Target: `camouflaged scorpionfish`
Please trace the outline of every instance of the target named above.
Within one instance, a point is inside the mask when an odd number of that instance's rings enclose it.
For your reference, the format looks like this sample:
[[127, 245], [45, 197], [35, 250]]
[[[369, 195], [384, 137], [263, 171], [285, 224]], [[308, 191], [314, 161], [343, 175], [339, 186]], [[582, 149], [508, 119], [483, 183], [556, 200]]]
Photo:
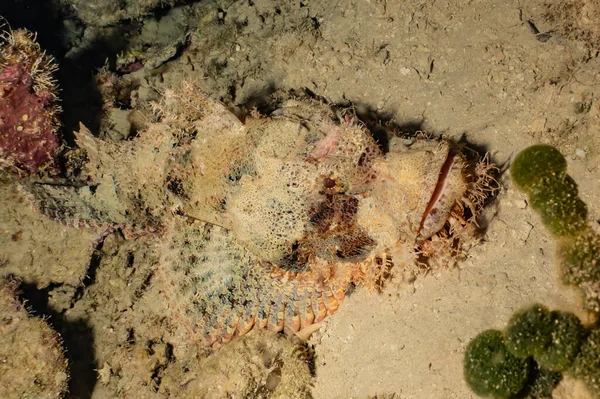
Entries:
[[328, 106], [290, 101], [268, 117], [253, 115], [243, 123], [223, 106], [200, 95], [194, 87], [185, 83], [180, 91], [168, 91], [158, 109], [159, 120], [130, 142], [110, 143], [94, 138], [84, 127], [76, 135], [78, 145], [87, 151], [86, 181], [66, 186], [35, 184], [27, 188], [41, 212], [72, 223], [93, 224], [108, 231], [117, 227], [130, 237], [153, 233], [159, 263], [157, 273], [172, 318], [192, 340], [217, 347], [255, 327], [293, 333], [309, 327], [336, 311], [350, 285], [360, 284], [375, 288], [394, 271], [415, 270], [417, 263], [450, 263], [471, 233], [470, 225], [490, 190], [489, 165], [484, 161], [468, 162], [458, 146], [448, 141], [416, 138], [409, 141], [392, 138], [385, 154], [360, 122], [349, 116], [337, 116]]

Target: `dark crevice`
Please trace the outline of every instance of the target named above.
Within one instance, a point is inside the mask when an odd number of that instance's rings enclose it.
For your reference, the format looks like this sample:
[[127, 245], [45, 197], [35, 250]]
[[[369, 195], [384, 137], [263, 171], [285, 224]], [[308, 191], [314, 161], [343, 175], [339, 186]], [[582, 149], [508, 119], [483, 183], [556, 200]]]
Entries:
[[386, 154], [389, 150], [389, 141], [391, 136], [411, 138], [416, 136], [423, 131], [423, 120], [413, 121], [407, 121], [400, 123], [396, 121], [395, 117], [391, 114], [379, 111], [374, 107], [361, 103], [351, 102], [353, 103], [344, 103], [338, 104], [338, 107], [352, 107], [355, 111], [357, 117], [363, 123], [382, 151]]
[[68, 393], [64, 399], [90, 399], [96, 383], [98, 364], [95, 356], [93, 330], [90, 324], [85, 319], [75, 319], [69, 320], [62, 314], [49, 307], [49, 293], [63, 284], [52, 284], [43, 289], [36, 288], [35, 284], [22, 283], [20, 287], [21, 292], [20, 299], [26, 302], [27, 307], [33, 315], [44, 318], [50, 326], [60, 334], [63, 342], [65, 356], [68, 362], [68, 367], [70, 376]]
[[148, 273], [148, 274], [140, 286], [136, 290], [134, 294], [134, 297], [138, 299], [142, 297], [143, 293], [147, 290], [154, 275], [152, 271]]
[[[96, 383], [98, 364], [96, 358], [93, 329], [86, 319], [70, 319], [62, 312], [55, 310], [49, 306], [49, 296], [64, 285], [59, 283], [53, 283], [42, 289], [38, 289], [34, 283], [23, 283], [20, 287], [21, 293], [21, 300], [26, 301], [28, 307], [34, 316], [43, 317], [62, 337], [65, 356], [68, 362], [70, 376], [68, 392], [64, 399], [90, 399]], [[97, 268], [102, 257], [101, 250], [104, 242], [102, 239], [97, 245], [91, 257], [86, 276], [73, 295], [69, 308], [74, 308], [75, 303], [83, 297], [86, 287], [95, 282]]]
[[95, 282], [97, 269], [100, 264], [103, 255], [102, 250], [104, 243], [104, 239], [102, 239], [97, 245], [92, 254], [90, 260], [88, 268], [87, 273], [82, 282], [78, 287], [75, 293], [71, 302], [71, 309], [83, 296], [86, 288]]
[[[165, 352], [166, 362], [164, 363], [158, 363], [153, 370], [150, 378], [155, 384], [153, 388], [154, 392], [158, 392], [158, 388], [160, 387], [162, 380], [162, 372], [167, 368], [168, 364], [174, 362], [173, 346], [170, 344], [166, 344]], [[156, 342], [151, 342], [148, 348], [151, 356], [155, 353], [153, 348]]]

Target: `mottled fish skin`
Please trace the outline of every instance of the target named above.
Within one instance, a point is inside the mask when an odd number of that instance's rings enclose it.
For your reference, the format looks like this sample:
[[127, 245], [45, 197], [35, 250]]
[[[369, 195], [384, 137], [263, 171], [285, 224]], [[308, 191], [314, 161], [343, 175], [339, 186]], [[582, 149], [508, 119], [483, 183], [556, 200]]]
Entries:
[[[39, 181], [31, 180], [21, 181], [21, 188], [34, 208], [42, 214], [56, 220], [61, 224], [78, 227], [94, 227], [101, 231], [111, 228], [123, 228], [129, 231], [150, 232], [158, 231], [164, 220], [168, 209], [177, 204], [177, 199], [165, 188], [161, 173], [150, 173], [139, 165], [139, 159], [158, 148], [148, 144], [146, 139], [140, 139], [133, 142], [116, 143], [103, 141], [93, 137], [88, 129], [81, 125], [79, 131], [75, 133], [78, 147], [86, 152], [87, 160], [82, 177], [70, 179], [59, 179]], [[172, 144], [172, 139], [165, 135], [162, 145], [163, 151]], [[158, 168], [165, 168], [165, 161], [158, 163]]]
[[195, 86], [185, 83], [180, 90], [168, 91], [160, 108], [161, 119], [131, 141], [111, 144], [94, 138], [84, 126], [77, 135], [77, 144], [88, 153], [84, 176], [75, 181], [24, 183], [23, 188], [39, 211], [64, 223], [96, 226], [104, 233], [120, 228], [128, 238], [148, 235], [158, 259], [156, 278], [169, 309], [169, 319], [183, 330], [187, 339], [215, 348], [255, 328], [265, 328], [290, 335], [304, 330], [336, 312], [350, 287], [361, 284], [375, 290], [394, 270], [410, 270], [425, 257], [455, 259], [460, 240], [470, 237], [469, 223], [478, 214], [491, 186], [489, 167], [467, 162], [458, 147], [447, 141], [415, 138], [408, 147], [398, 140], [391, 140], [389, 153], [383, 153], [366, 129], [352, 116], [339, 116], [325, 105], [295, 101], [287, 103], [271, 117], [251, 116], [242, 124], [225, 107], [202, 96]]
[[[165, 295], [171, 306], [183, 315], [179, 320], [184, 322], [190, 336], [208, 346], [218, 347], [228, 342], [235, 336], [242, 335], [254, 328], [265, 328], [277, 332], [282, 331], [289, 335], [320, 321], [337, 310], [351, 282], [360, 280], [364, 265], [353, 263], [333, 263], [315, 258], [306, 269], [300, 272], [286, 271], [272, 264], [259, 262], [250, 252], [235, 244], [231, 233], [218, 227], [205, 225], [201, 221], [187, 227], [180, 225], [168, 238], [171, 247], [160, 251], [164, 254], [172, 253], [161, 260], [160, 277], [167, 289]], [[196, 251], [206, 256], [194, 257], [192, 264], [183, 264], [193, 251], [176, 244], [186, 240], [186, 234], [197, 234], [204, 231], [206, 247]], [[225, 253], [229, 254], [225, 257], [220, 257]]]

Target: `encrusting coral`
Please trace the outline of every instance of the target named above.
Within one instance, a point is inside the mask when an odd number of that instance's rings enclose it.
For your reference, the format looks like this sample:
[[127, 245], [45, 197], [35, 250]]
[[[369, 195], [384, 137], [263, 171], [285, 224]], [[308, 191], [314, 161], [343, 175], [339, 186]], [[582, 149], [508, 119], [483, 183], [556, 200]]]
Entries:
[[60, 336], [48, 326], [46, 322], [40, 318], [30, 316], [25, 307], [17, 297], [16, 288], [18, 284], [14, 281], [0, 278], [0, 338], [0, 393], [0, 397], [8, 399], [26, 398], [53, 399], [60, 398], [66, 392], [68, 379], [67, 364], [62, 350]]
[[311, 360], [294, 341], [265, 330], [260, 330], [243, 336], [233, 341], [212, 356], [202, 359], [197, 367], [193, 368], [182, 376], [187, 380], [185, 384], [181, 383], [181, 373], [169, 368], [163, 381], [173, 387], [169, 392], [172, 397], [216, 398], [235, 397], [247, 398], [300, 399], [312, 398], [311, 391], [312, 379], [310, 369]]
[[5, 32], [0, 35], [0, 168], [13, 173], [29, 175], [43, 172], [51, 174], [57, 172], [56, 158], [60, 151], [62, 142], [57, 132], [59, 125], [57, 118], [60, 108], [57, 104], [57, 86], [52, 75], [57, 68], [53, 58], [45, 53], [36, 42], [36, 36], [26, 30], [20, 29], [10, 32]]
[[119, 228], [127, 238], [144, 237], [152, 241], [159, 260], [156, 277], [174, 318], [186, 339], [217, 347], [255, 327], [294, 333], [307, 328], [336, 311], [350, 285], [359, 284], [376, 289], [390, 273], [417, 272], [425, 265], [452, 264], [473, 234], [472, 224], [493, 187], [487, 160], [467, 161], [460, 146], [446, 140], [391, 138], [386, 154], [352, 113], [335, 112], [330, 107], [312, 102], [289, 101], [267, 118], [253, 112], [243, 123], [223, 106], [204, 97], [196, 86], [185, 82], [180, 89], [166, 91], [163, 101], [156, 106], [156, 119], [133, 140], [114, 144], [97, 139], [82, 125], [75, 142], [88, 153], [83, 175], [67, 184], [21, 184], [38, 210], [65, 223], [96, 226], [104, 235]]

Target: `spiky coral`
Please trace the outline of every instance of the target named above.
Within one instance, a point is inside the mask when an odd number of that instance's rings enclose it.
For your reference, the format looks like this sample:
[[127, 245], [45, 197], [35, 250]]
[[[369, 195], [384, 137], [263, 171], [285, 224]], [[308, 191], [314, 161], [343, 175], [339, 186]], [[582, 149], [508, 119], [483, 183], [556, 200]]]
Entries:
[[4, 32], [0, 37], [0, 167], [15, 173], [33, 174], [41, 172], [51, 172], [56, 170], [55, 159], [60, 150], [61, 140], [57, 134], [58, 124], [57, 116], [60, 109], [57, 104], [57, 87], [52, 75], [57, 68], [52, 58], [45, 53], [36, 42], [36, 36], [25, 30], [16, 30], [12, 32]]

